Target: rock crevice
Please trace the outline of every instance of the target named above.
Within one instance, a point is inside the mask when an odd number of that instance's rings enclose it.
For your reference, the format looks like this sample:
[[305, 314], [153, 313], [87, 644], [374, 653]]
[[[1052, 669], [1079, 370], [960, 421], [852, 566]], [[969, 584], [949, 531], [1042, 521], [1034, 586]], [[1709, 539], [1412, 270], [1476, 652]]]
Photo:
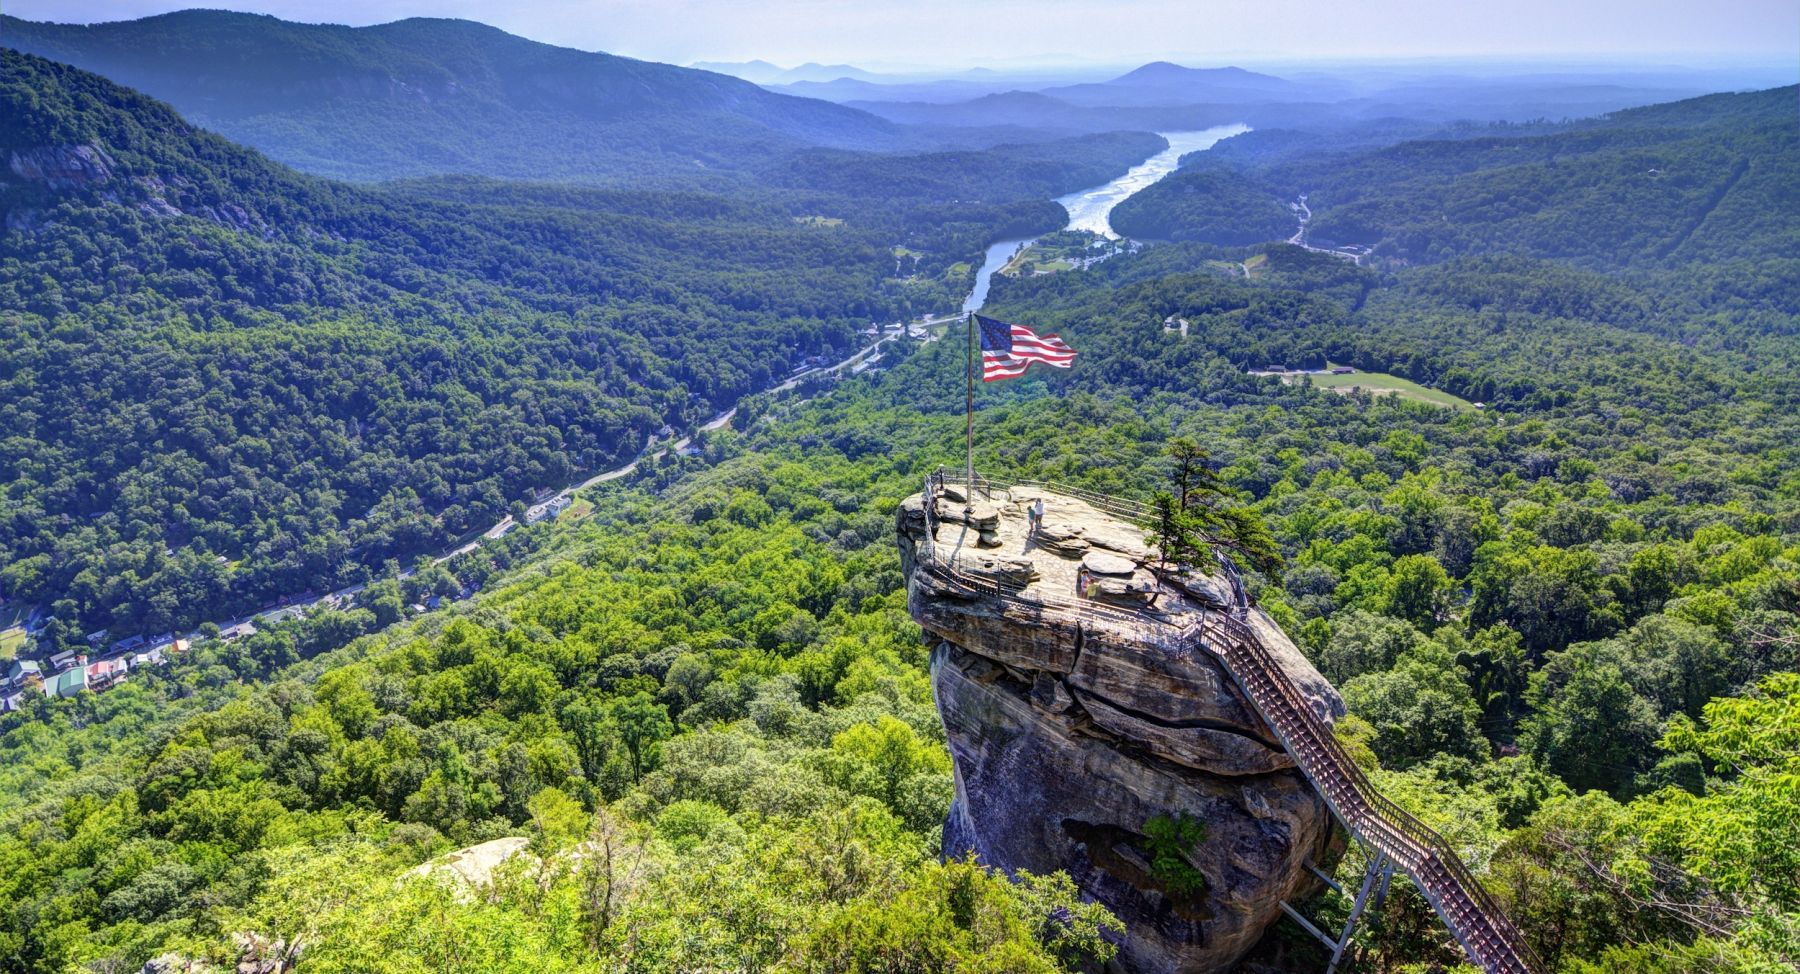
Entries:
[[[901, 505], [898, 527], [911, 613], [934, 638], [930, 676], [954, 761], [955, 798], [945, 826], [944, 855], [972, 855], [1003, 870], [1068, 871], [1082, 890], [1122, 920], [1119, 965], [1132, 972], [1210, 972], [1230, 969], [1280, 916], [1280, 901], [1304, 899], [1319, 888], [1306, 862], [1329, 863], [1343, 843], [1326, 807], [1215, 658], [1205, 653], [1174, 653], [1108, 613], [1074, 621], [1066, 608], [1092, 574], [1154, 582], [1141, 528], [1105, 516], [1073, 499], [1042, 493], [1048, 511], [1041, 537], [1027, 537], [1023, 506], [1041, 495], [1015, 492], [984, 499], [967, 522], [929, 519], [921, 496]], [[1152, 867], [1146, 823], [1185, 814], [1204, 824], [1205, 836], [1182, 855], [1205, 883], [1173, 883]], [[1326, 718], [1343, 713], [1336, 694], [1265, 617], [1254, 626]], [[1181, 613], [1204, 612], [1223, 581], [1204, 577], [1155, 593], [1154, 610], [1175, 622]], [[929, 568], [954, 556], [960, 571], [978, 579], [989, 562], [1009, 567], [992, 581], [1006, 597], [970, 592]]]

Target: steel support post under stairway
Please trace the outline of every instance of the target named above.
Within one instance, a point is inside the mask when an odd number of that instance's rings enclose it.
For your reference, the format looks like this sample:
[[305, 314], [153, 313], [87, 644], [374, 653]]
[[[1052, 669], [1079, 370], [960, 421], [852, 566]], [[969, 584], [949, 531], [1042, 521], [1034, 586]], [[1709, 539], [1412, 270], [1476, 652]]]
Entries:
[[[1388, 890], [1394, 867], [1392, 861], [1379, 851], [1370, 849], [1373, 856], [1366, 869], [1341, 933], [1336, 939], [1328, 936], [1296, 909], [1285, 901], [1280, 903], [1281, 910], [1333, 952], [1325, 974], [1334, 974], [1342, 961], [1361, 915], [1370, 907], [1379, 911]], [[1309, 861], [1305, 867], [1342, 895], [1349, 895], [1345, 889]]]
[[1364, 878], [1352, 906], [1341, 935], [1334, 949], [1326, 974], [1334, 974], [1342, 960], [1359, 919], [1374, 892], [1374, 908], [1378, 911], [1384, 899], [1393, 868], [1392, 862], [1383, 854], [1376, 851], [1365, 872]]

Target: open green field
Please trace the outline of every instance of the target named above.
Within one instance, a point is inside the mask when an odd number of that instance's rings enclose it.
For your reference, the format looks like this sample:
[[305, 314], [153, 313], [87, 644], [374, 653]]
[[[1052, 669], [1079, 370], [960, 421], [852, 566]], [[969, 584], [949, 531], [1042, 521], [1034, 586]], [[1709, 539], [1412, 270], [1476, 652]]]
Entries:
[[20, 649], [24, 646], [27, 637], [25, 631], [22, 627], [13, 627], [0, 631], [0, 662], [8, 661], [14, 658]]
[[1313, 385], [1347, 394], [1358, 389], [1374, 395], [1395, 395], [1423, 402], [1460, 409], [1473, 409], [1473, 403], [1450, 394], [1423, 386], [1406, 379], [1383, 373], [1358, 372], [1346, 374], [1322, 374], [1305, 376]]
[[1024, 248], [998, 272], [1010, 276], [1025, 274], [1055, 273], [1074, 269], [1075, 264], [1064, 256], [1037, 246]]

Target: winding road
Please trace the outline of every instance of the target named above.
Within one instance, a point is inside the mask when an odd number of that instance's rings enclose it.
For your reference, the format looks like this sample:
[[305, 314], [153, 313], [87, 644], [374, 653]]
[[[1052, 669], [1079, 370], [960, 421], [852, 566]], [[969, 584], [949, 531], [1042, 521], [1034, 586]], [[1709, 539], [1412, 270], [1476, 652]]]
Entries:
[[[361, 594], [367, 583], [358, 583], [318, 596], [303, 596], [278, 606], [216, 623], [228, 639], [254, 632], [256, 622], [275, 622], [300, 616], [319, 603], [340, 604]], [[672, 451], [677, 453], [691, 445], [694, 435], [727, 427], [736, 416], [739, 407], [735, 405], [702, 424], [695, 432], [649, 452], [645, 452], [622, 466], [602, 472], [562, 489], [539, 503], [570, 496], [578, 491], [631, 475], [647, 460], [662, 458]], [[879, 352], [882, 345], [905, 336], [907, 330], [882, 335], [872, 344], [836, 363], [798, 373], [757, 393], [777, 393], [792, 389], [808, 378], [836, 373], [852, 367]], [[473, 539], [432, 558], [432, 565], [439, 565], [477, 550], [483, 541], [498, 539], [517, 527], [519, 522], [512, 515], [506, 515]], [[961, 319], [960, 315], [925, 320], [927, 325]], [[407, 568], [395, 577], [403, 579], [412, 576], [417, 569]], [[197, 628], [183, 637], [191, 640], [199, 635]]]
[[[1101, 186], [1058, 199], [1071, 213], [1070, 226], [1085, 226], [1094, 220], [1102, 236], [1112, 235], [1105, 221], [1113, 206], [1127, 196], [1174, 170], [1181, 154], [1210, 147], [1220, 139], [1249, 129], [1244, 126], [1223, 126], [1199, 132], [1164, 133], [1168, 147], [1125, 174]], [[883, 344], [922, 329], [921, 341], [935, 341], [932, 328], [961, 322], [968, 311], [978, 309], [984, 301], [991, 276], [1020, 245], [1028, 245], [1031, 240], [1011, 240], [992, 243], [962, 312], [927, 316], [893, 333], [883, 333], [869, 346], [836, 363], [795, 374], [760, 392], [777, 393], [793, 389], [808, 378], [840, 372], [878, 355]], [[253, 632], [258, 621], [271, 622], [299, 616], [320, 603], [339, 605], [363, 592], [365, 584], [355, 584], [318, 596], [303, 594], [275, 606], [232, 619], [215, 622], [230, 639]], [[739, 409], [735, 405], [713, 417], [693, 433], [641, 455], [619, 467], [592, 476], [545, 497], [540, 504], [572, 496], [575, 492], [631, 475], [648, 459], [657, 459], [689, 447], [695, 434], [729, 426]], [[517, 527], [520, 522], [508, 514], [474, 537], [431, 558], [434, 566], [476, 551], [484, 541], [499, 539]], [[400, 571], [398, 578], [410, 577], [416, 569]]]
[[1292, 206], [1299, 214], [1299, 225], [1294, 235], [1288, 239], [1287, 243], [1315, 253], [1321, 253], [1348, 260], [1360, 266], [1361, 254], [1313, 246], [1306, 242], [1306, 236], [1312, 214], [1307, 202], [1309, 194], [1301, 193]]

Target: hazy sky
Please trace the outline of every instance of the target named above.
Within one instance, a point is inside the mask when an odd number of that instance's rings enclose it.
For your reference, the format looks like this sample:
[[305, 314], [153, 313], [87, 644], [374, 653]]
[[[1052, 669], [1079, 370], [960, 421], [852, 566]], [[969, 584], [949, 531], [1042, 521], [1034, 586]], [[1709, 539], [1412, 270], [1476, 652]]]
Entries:
[[1800, 60], [1800, 2], [1793, 0], [1138, 0], [434, 0], [3, 0], [3, 12], [30, 19], [76, 22], [125, 19], [198, 5], [262, 12], [295, 20], [363, 25], [414, 16], [463, 17], [546, 42], [670, 62], [763, 58], [784, 65], [813, 61], [964, 66], [1049, 55], [1069, 60], [1123, 63], [1165, 57], [1195, 64], [1222, 60], [1497, 55], [1594, 55], [1675, 62], [1735, 56]]

